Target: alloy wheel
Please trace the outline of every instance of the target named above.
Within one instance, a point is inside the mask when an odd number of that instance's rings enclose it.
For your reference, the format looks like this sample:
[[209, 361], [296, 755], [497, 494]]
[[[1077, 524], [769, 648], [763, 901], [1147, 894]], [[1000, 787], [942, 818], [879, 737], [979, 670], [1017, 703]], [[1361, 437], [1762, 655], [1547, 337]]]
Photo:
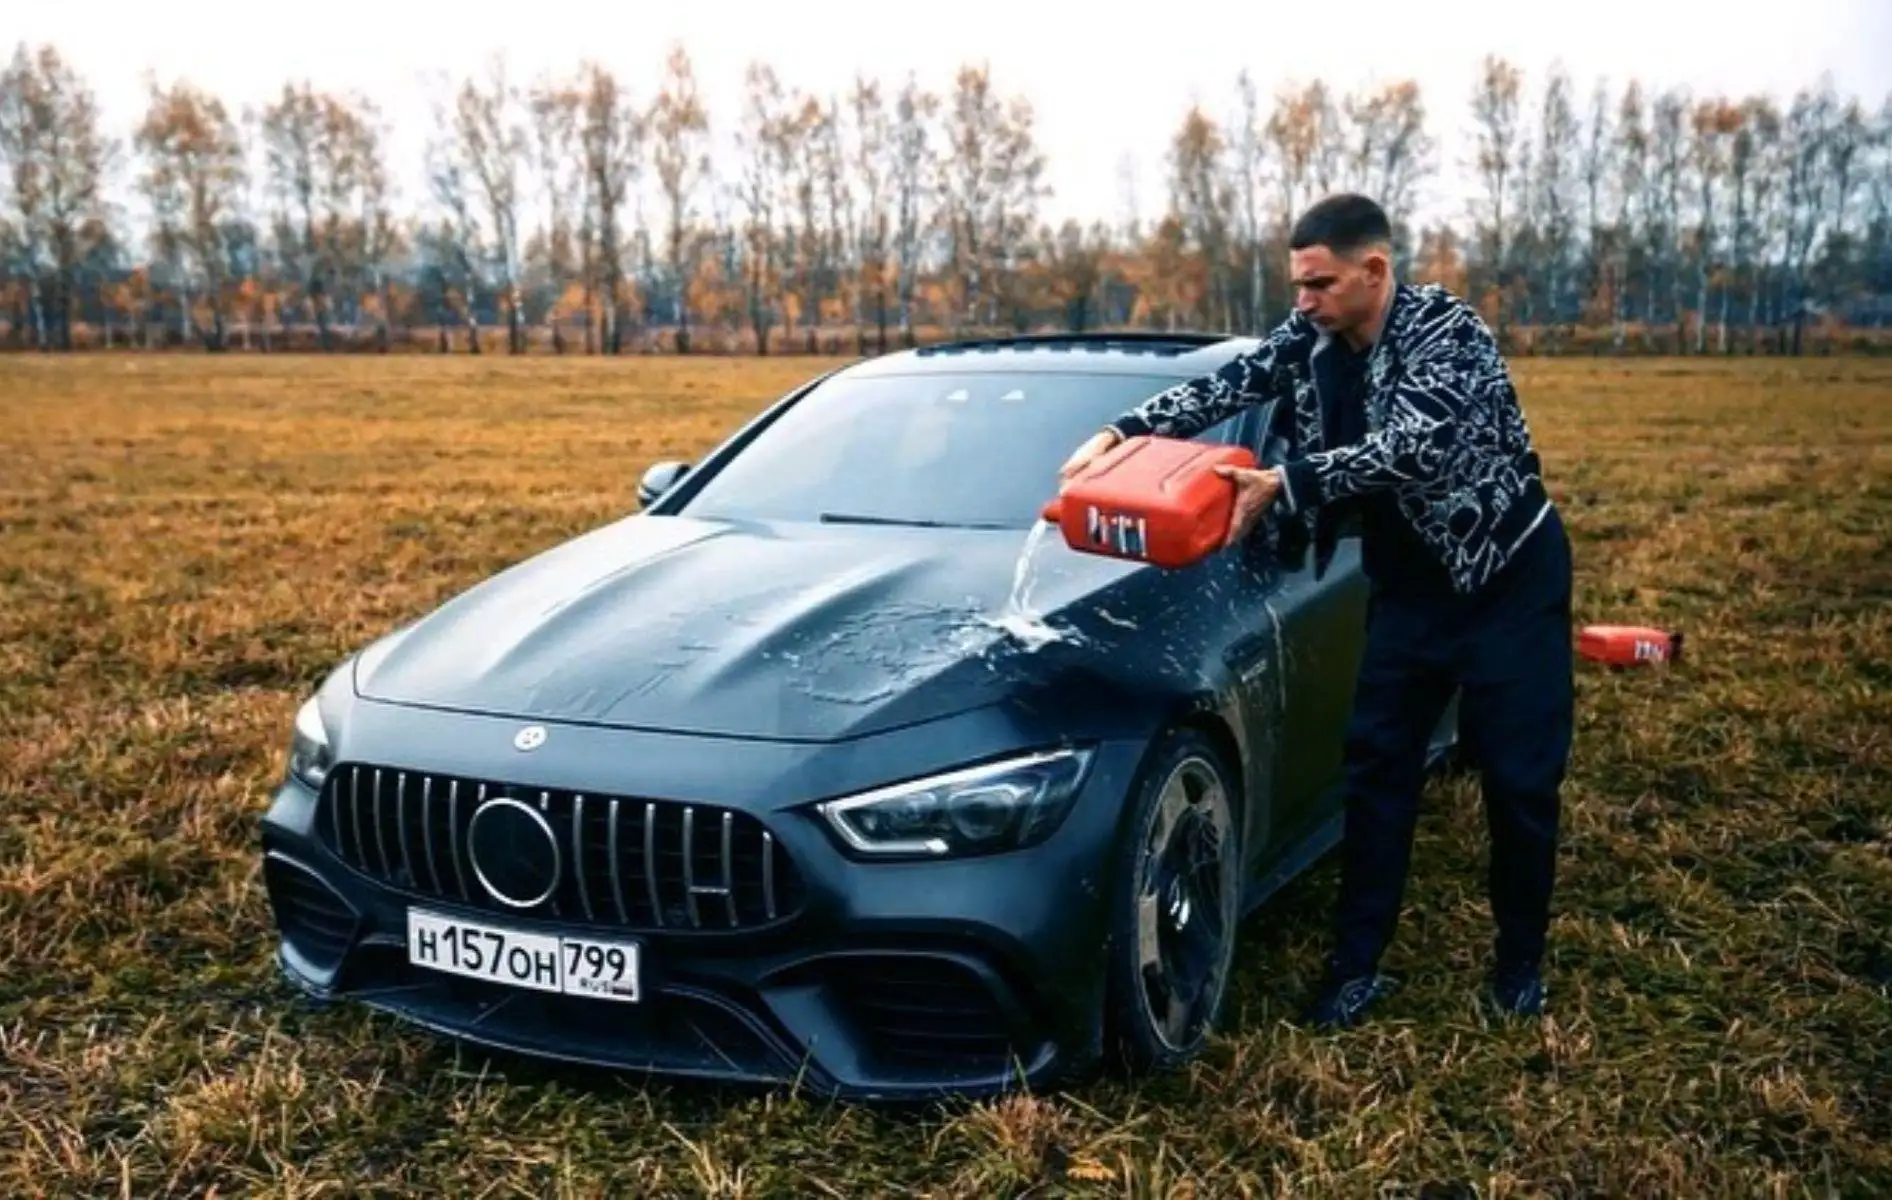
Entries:
[[1184, 1052], [1200, 1040], [1218, 1005], [1230, 968], [1239, 895], [1239, 856], [1228, 792], [1211, 763], [1194, 755], [1178, 763], [1165, 779], [1140, 840], [1135, 898], [1138, 991], [1153, 1034], [1171, 1051]]

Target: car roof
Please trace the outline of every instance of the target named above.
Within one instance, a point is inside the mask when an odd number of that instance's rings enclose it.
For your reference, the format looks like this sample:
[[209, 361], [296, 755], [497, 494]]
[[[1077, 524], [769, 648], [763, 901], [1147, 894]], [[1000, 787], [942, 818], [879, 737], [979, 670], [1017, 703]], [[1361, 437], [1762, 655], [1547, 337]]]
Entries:
[[956, 340], [888, 353], [852, 364], [835, 374], [842, 377], [967, 373], [1089, 373], [1186, 377], [1210, 373], [1234, 357], [1256, 346], [1260, 339], [1216, 333], [1132, 331], [1036, 334]]

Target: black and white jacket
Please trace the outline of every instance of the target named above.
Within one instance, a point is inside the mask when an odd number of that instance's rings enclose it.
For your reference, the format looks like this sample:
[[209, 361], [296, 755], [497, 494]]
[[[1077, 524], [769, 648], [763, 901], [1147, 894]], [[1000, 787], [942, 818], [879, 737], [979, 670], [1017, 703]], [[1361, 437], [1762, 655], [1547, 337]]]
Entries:
[[1456, 592], [1472, 593], [1498, 572], [1551, 509], [1539, 464], [1507, 367], [1486, 324], [1472, 307], [1438, 285], [1399, 284], [1389, 301], [1388, 313], [1367, 364], [1366, 437], [1350, 445], [1327, 446], [1322, 433], [1339, 398], [1319, 393], [1313, 366], [1331, 339], [1298, 311], [1276, 327], [1254, 348], [1213, 373], [1154, 394], [1111, 424], [1121, 434], [1190, 437], [1249, 406], [1276, 400], [1270, 433], [1286, 444], [1285, 484], [1277, 506], [1288, 517], [1315, 515], [1323, 504], [1383, 489], [1389, 490], [1398, 509], [1443, 566]]

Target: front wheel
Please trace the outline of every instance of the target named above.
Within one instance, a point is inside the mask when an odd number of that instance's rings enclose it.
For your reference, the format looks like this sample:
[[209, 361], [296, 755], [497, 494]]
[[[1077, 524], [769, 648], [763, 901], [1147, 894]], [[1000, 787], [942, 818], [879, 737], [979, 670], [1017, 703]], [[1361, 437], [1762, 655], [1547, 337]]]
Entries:
[[1240, 912], [1242, 859], [1230, 767], [1207, 737], [1194, 730], [1176, 729], [1165, 735], [1133, 792], [1133, 810], [1119, 851], [1107, 959], [1105, 1033], [1115, 1066], [1134, 1075], [1177, 1068], [1198, 1056], [1215, 1028], [1227, 991]]

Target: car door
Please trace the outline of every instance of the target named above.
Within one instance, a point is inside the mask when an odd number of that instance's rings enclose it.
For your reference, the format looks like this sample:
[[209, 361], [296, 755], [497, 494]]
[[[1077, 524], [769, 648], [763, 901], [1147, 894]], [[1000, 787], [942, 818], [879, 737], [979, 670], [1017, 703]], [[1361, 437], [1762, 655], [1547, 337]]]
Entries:
[[[1265, 598], [1278, 643], [1280, 702], [1270, 786], [1274, 801], [1275, 842], [1282, 845], [1299, 841], [1330, 816], [1337, 815], [1347, 725], [1364, 644], [1367, 586], [1361, 567], [1358, 522], [1342, 526], [1333, 557], [1317, 578], [1316, 555], [1310, 539], [1298, 552], [1272, 556], [1273, 581]], [[1283, 454], [1276, 445], [1257, 445], [1257, 454], [1264, 463], [1279, 463]]]
[[[1245, 819], [1244, 855], [1251, 881], [1279, 856], [1293, 830], [1283, 823], [1284, 816], [1296, 816], [1299, 806], [1284, 802], [1280, 789], [1285, 779], [1280, 763], [1292, 753], [1286, 714], [1290, 689], [1283, 675], [1285, 632], [1280, 619], [1279, 591], [1293, 573], [1293, 566], [1269, 549], [1273, 541], [1267, 529], [1258, 528], [1238, 552], [1228, 557], [1234, 624], [1223, 652], [1243, 722], [1242, 736], [1247, 757], [1244, 785], [1248, 803]], [[1247, 447], [1267, 461], [1260, 434], [1266, 430], [1270, 405], [1249, 411], [1229, 436], [1230, 441]]]

